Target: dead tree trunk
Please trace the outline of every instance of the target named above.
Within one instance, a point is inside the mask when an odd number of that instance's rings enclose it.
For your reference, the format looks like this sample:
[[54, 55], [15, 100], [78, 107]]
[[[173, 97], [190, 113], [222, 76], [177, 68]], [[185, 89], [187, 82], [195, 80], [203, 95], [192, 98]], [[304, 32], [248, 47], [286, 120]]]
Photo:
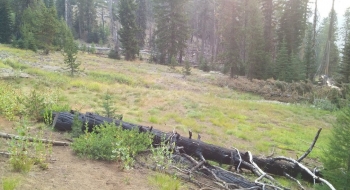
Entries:
[[[143, 126], [130, 123], [119, 120], [114, 120], [110, 118], [107, 118], [91, 113], [82, 114], [77, 112], [78, 119], [85, 125], [81, 127], [84, 131], [87, 128], [90, 132], [97, 125], [103, 124], [104, 122], [111, 123], [115, 123], [116, 126], [120, 126], [124, 129], [131, 130], [136, 129], [143, 133], [148, 131], [154, 134], [153, 144], [159, 144], [162, 139], [164, 139], [169, 142], [174, 142], [177, 147], [182, 147], [179, 151], [188, 155], [204, 160], [210, 160], [221, 164], [225, 164], [235, 166], [236, 169], [242, 168], [252, 170], [250, 163], [248, 152], [243, 153], [232, 149], [221, 147], [190, 138], [185, 137], [175, 132], [166, 133], [151, 127]], [[253, 157], [253, 161], [266, 172], [272, 174], [282, 176], [286, 173], [293, 177], [301, 176], [302, 179], [311, 182], [315, 181], [313, 176], [312, 176], [300, 166], [292, 163], [271, 158]], [[54, 118], [53, 127], [58, 130], [62, 131], [66, 131], [70, 130], [73, 123], [74, 115], [73, 113], [62, 112], [60, 113], [55, 113]], [[320, 172], [316, 172], [315, 176], [320, 176]]]

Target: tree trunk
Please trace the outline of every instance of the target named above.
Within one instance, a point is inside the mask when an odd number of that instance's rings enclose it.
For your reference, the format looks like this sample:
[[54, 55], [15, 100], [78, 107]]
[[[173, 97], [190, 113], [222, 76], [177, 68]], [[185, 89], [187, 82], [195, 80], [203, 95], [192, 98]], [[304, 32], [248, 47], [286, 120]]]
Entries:
[[[161, 140], [165, 137], [166, 141], [174, 143], [178, 147], [184, 147], [179, 151], [196, 158], [214, 161], [220, 164], [233, 165], [237, 168], [238, 165], [245, 169], [251, 170], [251, 167], [246, 163], [249, 163], [249, 157], [248, 152], [238, 152], [234, 149], [229, 149], [206, 143], [199, 140], [188, 138], [176, 133], [166, 133], [151, 127], [143, 126], [109, 118], [103, 117], [93, 113], [85, 113], [87, 114], [76, 113], [79, 119], [83, 123], [82, 130], [88, 129], [90, 132], [93, 130], [94, 126], [102, 124], [105, 122], [110, 123], [115, 123], [116, 126], [120, 126], [126, 130], [131, 130], [135, 129], [141, 132], [146, 132], [148, 131], [154, 134], [153, 144], [159, 144]], [[282, 176], [286, 173], [293, 177], [300, 177], [306, 181], [313, 182], [313, 178], [307, 171], [295, 164], [289, 162], [276, 160], [272, 158], [253, 157], [253, 161], [266, 172], [272, 174]], [[61, 112], [59, 113], [54, 113], [53, 127], [57, 130], [62, 131], [70, 131], [73, 123], [74, 116], [74, 112], [69, 113], [65, 112]], [[240, 163], [240, 157], [244, 162]], [[316, 175], [320, 175], [320, 173], [316, 171]]]

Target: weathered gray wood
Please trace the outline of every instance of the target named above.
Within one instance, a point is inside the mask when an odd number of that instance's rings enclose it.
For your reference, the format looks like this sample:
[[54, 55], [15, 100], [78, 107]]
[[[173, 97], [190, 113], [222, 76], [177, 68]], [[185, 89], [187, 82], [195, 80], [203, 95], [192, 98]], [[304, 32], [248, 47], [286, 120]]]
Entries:
[[0, 132], [0, 137], [7, 139], [17, 139], [17, 140], [21, 139], [28, 140], [30, 142], [35, 142], [40, 141], [46, 144], [52, 144], [54, 146], [68, 146], [71, 144], [67, 142], [57, 141], [56, 141], [45, 139], [38, 139], [30, 137], [22, 136], [18, 136], [13, 134], [9, 134]]

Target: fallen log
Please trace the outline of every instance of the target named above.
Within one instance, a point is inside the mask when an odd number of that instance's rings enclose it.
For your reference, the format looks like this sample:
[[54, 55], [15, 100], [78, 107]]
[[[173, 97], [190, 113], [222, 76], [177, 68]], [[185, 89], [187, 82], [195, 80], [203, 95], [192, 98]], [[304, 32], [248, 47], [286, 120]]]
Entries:
[[[203, 161], [204, 159], [214, 161], [220, 164], [234, 165], [239, 170], [238, 166], [245, 169], [252, 170], [252, 164], [251, 166], [248, 152], [241, 152], [231, 149], [221, 147], [190, 138], [184, 137], [175, 132], [166, 133], [151, 127], [143, 126], [130, 123], [119, 120], [114, 120], [110, 118], [103, 117], [96, 114], [90, 113], [83, 114], [79, 113], [75, 113], [83, 124], [82, 129], [87, 129], [90, 131], [97, 125], [103, 124], [104, 122], [111, 123], [115, 123], [116, 126], [120, 126], [124, 129], [129, 130], [136, 129], [143, 133], [148, 131], [154, 134], [153, 144], [159, 144], [162, 139], [165, 138], [165, 140], [176, 144], [177, 147], [183, 147], [180, 151], [189, 155], [200, 159]], [[298, 164], [272, 158], [267, 158], [257, 157], [253, 156], [253, 161], [258, 167], [263, 169], [267, 173], [275, 175], [284, 176], [286, 172], [290, 176], [295, 178], [300, 175], [303, 180], [314, 182], [315, 176], [322, 177], [318, 171], [312, 176], [311, 174]], [[73, 113], [63, 112], [53, 114], [54, 118], [53, 127], [58, 130], [70, 130], [73, 123], [74, 115]]]
[[11, 139], [24, 140], [28, 140], [30, 142], [37, 142], [39, 141], [46, 144], [52, 144], [54, 146], [68, 146], [71, 144], [67, 142], [57, 141], [56, 141], [45, 139], [39, 139], [30, 137], [22, 136], [18, 136], [13, 134], [9, 134], [0, 132], [0, 137], [7, 139]]

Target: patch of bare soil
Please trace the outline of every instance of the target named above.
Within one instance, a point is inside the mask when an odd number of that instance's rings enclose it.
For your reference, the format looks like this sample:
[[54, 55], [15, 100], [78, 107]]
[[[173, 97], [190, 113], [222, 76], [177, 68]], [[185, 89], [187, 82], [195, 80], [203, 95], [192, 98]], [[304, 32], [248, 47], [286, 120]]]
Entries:
[[[151, 170], [137, 166], [134, 169], [126, 171], [120, 169], [119, 163], [114, 162], [96, 161], [77, 157], [73, 152], [70, 147], [53, 147], [50, 159], [49, 168], [46, 170], [42, 170], [35, 165], [28, 174], [23, 174], [12, 171], [6, 156], [0, 154], [0, 179], [7, 177], [14, 177], [20, 179], [20, 185], [15, 189], [28, 190], [32, 190], [36, 189], [41, 190], [49, 190], [53, 189], [58, 190], [93, 190], [97, 189], [110, 190], [132, 190], [136, 189], [141, 190], [145, 190], [158, 189], [149, 185], [148, 181], [148, 177], [155, 173]], [[0, 132], [15, 133], [13, 128], [14, 124], [1, 117], [0, 118]], [[57, 132], [52, 132], [51, 138], [54, 140], [63, 140], [65, 135]], [[7, 143], [5, 139], [0, 139], [0, 151], [7, 151]], [[46, 138], [50, 138], [51, 131], [47, 128], [45, 134]]]

